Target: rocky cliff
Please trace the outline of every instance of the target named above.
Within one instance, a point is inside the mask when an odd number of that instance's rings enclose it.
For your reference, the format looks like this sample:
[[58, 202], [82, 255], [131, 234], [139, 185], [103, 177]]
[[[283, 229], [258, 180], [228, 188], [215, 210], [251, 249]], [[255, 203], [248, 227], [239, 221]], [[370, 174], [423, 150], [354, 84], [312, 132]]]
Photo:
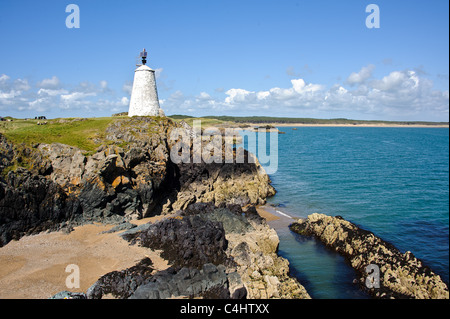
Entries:
[[[44, 143], [29, 145], [12, 143], [0, 134], [0, 246], [6, 245], [11, 240], [46, 230], [64, 230], [69, 232], [77, 225], [94, 222], [114, 223], [122, 230], [133, 227], [128, 221], [158, 215], [169, 216], [154, 224], [147, 224], [127, 230], [122, 236], [132, 244], [163, 251], [162, 256], [172, 264], [170, 269], [155, 274], [151, 266], [152, 260], [144, 260], [130, 269], [106, 274], [81, 297], [98, 298], [110, 293], [119, 298], [164, 298], [172, 296], [185, 296], [235, 298], [310, 298], [303, 286], [289, 276], [288, 262], [277, 255], [278, 236], [258, 215], [253, 205], [265, 203], [265, 198], [275, 193], [268, 177], [258, 162], [249, 162], [250, 153], [244, 152], [245, 163], [205, 162], [174, 163], [170, 156], [171, 149], [179, 142], [170, 137], [171, 130], [182, 128], [192, 135], [190, 128], [166, 118], [150, 117], [134, 117], [116, 120], [94, 139], [100, 146], [94, 151], [89, 152], [73, 146], [55, 143], [49, 144]], [[191, 156], [194, 151], [192, 140], [188, 146]], [[201, 140], [202, 146], [209, 140]], [[221, 147], [230, 147], [224, 142]]]
[[81, 223], [96, 221], [118, 223], [131, 219], [159, 215], [186, 208], [190, 203], [199, 202], [254, 204], [264, 203], [265, 198], [275, 193], [268, 177], [258, 163], [182, 163], [174, 164], [170, 158], [170, 149], [178, 141], [169, 139], [171, 130], [182, 126], [167, 118], [135, 117], [115, 121], [107, 128], [103, 135], [96, 138], [101, 146], [91, 154], [81, 149], [68, 145], [55, 143], [51, 144], [15, 145], [0, 134], [0, 228], [0, 246], [23, 235], [41, 231], [46, 228], [58, 229], [64, 227], [69, 228]]
[[[402, 253], [391, 244], [381, 239], [370, 232], [360, 228], [339, 216], [333, 217], [322, 214], [312, 214], [306, 218], [290, 225], [291, 230], [301, 235], [314, 236], [330, 248], [346, 257], [354, 269], [358, 272], [361, 286], [376, 298], [405, 298], [428, 299], [449, 299], [449, 293], [447, 285], [430, 268], [425, 265], [410, 252]], [[365, 269], [370, 265], [376, 265], [379, 270], [379, 288], [373, 280], [367, 284], [367, 279], [375, 278], [374, 268]]]

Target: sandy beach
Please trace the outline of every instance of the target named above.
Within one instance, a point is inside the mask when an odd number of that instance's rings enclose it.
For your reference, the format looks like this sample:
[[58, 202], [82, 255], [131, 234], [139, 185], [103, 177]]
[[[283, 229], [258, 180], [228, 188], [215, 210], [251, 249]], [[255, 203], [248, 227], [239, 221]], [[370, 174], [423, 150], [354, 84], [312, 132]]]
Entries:
[[[125, 269], [133, 266], [143, 258], [148, 257], [153, 261], [155, 270], [162, 270], [169, 267], [168, 262], [160, 257], [160, 252], [137, 246], [130, 245], [116, 233], [101, 233], [112, 228], [115, 225], [90, 224], [77, 227], [69, 234], [58, 232], [42, 233], [30, 236], [26, 236], [17, 241], [12, 241], [0, 249], [0, 299], [46, 299], [61, 291], [84, 292], [103, 275], [112, 271]], [[69, 264], [76, 264], [80, 270], [80, 288], [67, 289], [66, 284], [66, 278], [72, 273], [64, 271]], [[256, 211], [269, 222], [278, 220], [281, 218], [271, 213], [265, 206], [259, 206]], [[168, 216], [157, 216], [132, 222], [139, 225], [149, 222], [155, 222]]]
[[271, 221], [278, 220], [281, 218], [269, 212], [268, 211], [265, 206], [257, 206], [256, 209], [259, 215], [265, 219], [266, 219], [267, 222]]
[[[0, 299], [46, 299], [61, 291], [66, 290], [74, 292], [84, 292], [103, 275], [109, 272], [129, 268], [145, 257], [149, 257], [153, 262], [155, 270], [163, 270], [169, 266], [166, 260], [162, 259], [158, 251], [153, 251], [147, 248], [130, 245], [116, 233], [102, 234], [102, 232], [111, 229], [113, 225], [90, 224], [75, 228], [70, 234], [65, 234], [61, 232], [41, 233], [36, 235], [23, 237], [18, 241], [13, 241], [0, 248]], [[66, 278], [72, 273], [64, 271], [69, 264], [74, 264], [78, 266], [80, 271], [80, 289], [67, 289], [66, 284]], [[147, 219], [138, 223], [148, 222], [153, 220]]]

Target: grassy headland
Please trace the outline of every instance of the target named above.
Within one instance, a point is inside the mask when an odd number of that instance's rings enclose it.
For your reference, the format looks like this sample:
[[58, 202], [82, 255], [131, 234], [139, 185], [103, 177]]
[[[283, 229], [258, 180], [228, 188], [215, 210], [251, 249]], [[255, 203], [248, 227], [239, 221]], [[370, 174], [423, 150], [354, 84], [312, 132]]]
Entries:
[[[12, 121], [4, 121], [0, 122], [0, 133], [16, 144], [21, 144], [32, 145], [38, 143], [60, 143], [77, 147], [87, 152], [92, 152], [102, 144], [105, 140], [106, 129], [112, 122], [128, 119], [126, 115], [122, 116], [118, 116], [94, 118], [60, 118], [47, 120], [23, 119], [12, 119]], [[256, 125], [291, 126], [302, 125], [357, 126], [397, 126], [412, 127], [416, 126], [437, 127], [449, 127], [449, 122], [394, 121], [375, 121], [343, 119], [320, 119], [254, 116], [246, 117], [222, 116], [215, 116], [195, 117], [184, 115], [173, 115], [168, 118], [177, 122], [183, 120], [192, 126], [194, 120], [201, 120], [201, 124], [202, 128], [214, 126], [219, 127], [239, 127], [243, 128]], [[45, 125], [37, 125], [41, 123], [45, 122]]]
[[[73, 118], [46, 120], [31, 120], [15, 119], [11, 122], [0, 122], [0, 133], [16, 144], [21, 144], [32, 145], [36, 143], [60, 143], [74, 146], [86, 151], [93, 151], [100, 145], [94, 141], [103, 140], [106, 128], [113, 121], [117, 119], [113, 117], [106, 117], [104, 118]], [[38, 122], [42, 123], [45, 122], [48, 124], [42, 125], [37, 125]]]

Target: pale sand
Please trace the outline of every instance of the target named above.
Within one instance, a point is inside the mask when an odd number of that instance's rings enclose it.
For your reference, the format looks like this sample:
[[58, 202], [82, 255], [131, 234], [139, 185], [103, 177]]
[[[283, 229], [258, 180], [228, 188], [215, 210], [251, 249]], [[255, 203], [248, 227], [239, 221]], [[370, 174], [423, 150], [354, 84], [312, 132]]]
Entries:
[[256, 209], [258, 213], [262, 218], [266, 219], [266, 221], [272, 221], [280, 219], [281, 218], [277, 216], [271, 213], [270, 213], [262, 207], [260, 206], [259, 205]]
[[[13, 241], [0, 248], [0, 298], [15, 298], [38, 299], [50, 297], [58, 292], [65, 290], [76, 292], [84, 292], [103, 275], [112, 271], [125, 269], [133, 266], [143, 258], [148, 257], [152, 260], [155, 271], [167, 269], [169, 265], [166, 260], [160, 257], [160, 251], [156, 251], [130, 244], [115, 233], [101, 234], [101, 232], [111, 229], [113, 225], [90, 224], [78, 227], [68, 235], [61, 232], [43, 233], [36, 235], [23, 237], [18, 241]], [[72, 273], [64, 271], [69, 264], [74, 264], [78, 266], [80, 271], [80, 288], [67, 289], [66, 284], [66, 278]], [[153, 222], [162, 217], [145, 219], [136, 223]]]

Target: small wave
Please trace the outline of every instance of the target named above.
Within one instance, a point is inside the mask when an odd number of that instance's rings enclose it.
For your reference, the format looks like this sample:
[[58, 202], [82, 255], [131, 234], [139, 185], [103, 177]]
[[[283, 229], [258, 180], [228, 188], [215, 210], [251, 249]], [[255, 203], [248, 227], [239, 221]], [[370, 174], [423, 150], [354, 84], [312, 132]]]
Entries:
[[293, 219], [292, 217], [278, 210], [276, 210], [277, 213], [288, 218]]

